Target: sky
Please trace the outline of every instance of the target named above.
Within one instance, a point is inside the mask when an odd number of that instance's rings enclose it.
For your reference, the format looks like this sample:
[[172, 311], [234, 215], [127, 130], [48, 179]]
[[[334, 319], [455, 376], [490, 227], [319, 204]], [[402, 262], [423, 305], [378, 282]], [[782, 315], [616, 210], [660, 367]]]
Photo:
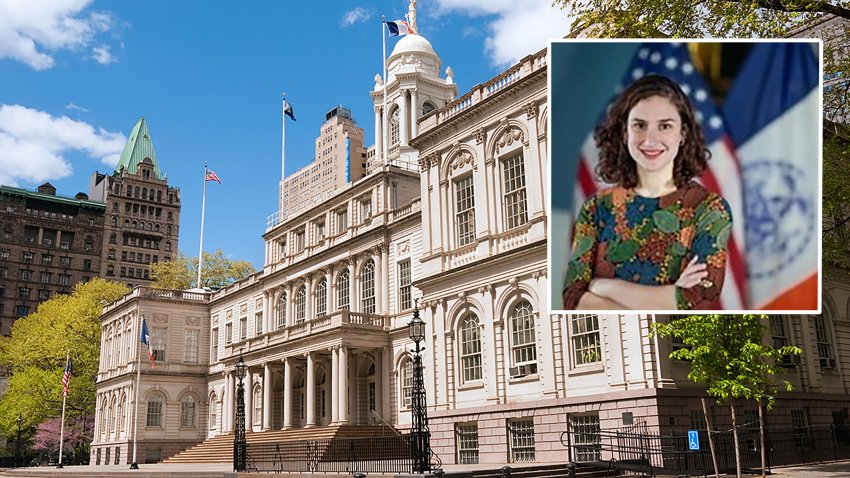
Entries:
[[[170, 185], [181, 189], [179, 248], [192, 257], [198, 255], [204, 162], [220, 176], [222, 184], [208, 183], [203, 250], [222, 249], [229, 258], [251, 261], [258, 270], [263, 266], [266, 217], [276, 212], [281, 152], [281, 93], [285, 92], [298, 121], [286, 123], [286, 175], [313, 161], [316, 136], [327, 112], [339, 104], [351, 109], [369, 144], [374, 140], [374, 112], [369, 92], [374, 86], [374, 75], [382, 71], [381, 18], [402, 19], [408, 8], [408, 0], [303, 2], [284, 1], [150, 0], [143, 2], [75, 0], [0, 0], [0, 184], [32, 189], [49, 180], [65, 197], [88, 191], [93, 171], [112, 173], [134, 123], [143, 116], [147, 119], [159, 164]], [[546, 47], [549, 38], [562, 37], [570, 31], [567, 14], [546, 0], [418, 0], [417, 9], [418, 31], [432, 43], [442, 61], [442, 71], [450, 65], [461, 96], [475, 85], [487, 81], [523, 57]], [[397, 37], [388, 39], [389, 53]]]

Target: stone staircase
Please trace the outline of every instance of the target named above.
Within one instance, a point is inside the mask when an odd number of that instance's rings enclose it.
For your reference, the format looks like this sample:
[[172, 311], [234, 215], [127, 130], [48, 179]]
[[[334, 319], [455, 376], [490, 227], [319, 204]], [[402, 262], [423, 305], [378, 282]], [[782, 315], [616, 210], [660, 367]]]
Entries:
[[[278, 430], [246, 433], [249, 456], [252, 446], [264, 444], [273, 444], [286, 441], [301, 441], [390, 436], [397, 433], [394, 429], [384, 426], [371, 426], [338, 425], [309, 428], [299, 428], [287, 430]], [[228, 433], [211, 438], [195, 446], [166, 459], [162, 463], [232, 463], [233, 457], [233, 443], [234, 437], [232, 433]]]

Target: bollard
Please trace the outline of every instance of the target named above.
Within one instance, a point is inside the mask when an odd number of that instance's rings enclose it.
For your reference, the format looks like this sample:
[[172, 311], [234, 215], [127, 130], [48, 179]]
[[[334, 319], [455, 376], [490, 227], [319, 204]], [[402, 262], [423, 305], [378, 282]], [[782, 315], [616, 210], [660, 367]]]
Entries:
[[500, 468], [500, 470], [502, 474], [502, 478], [510, 478], [512, 469], [508, 466], [507, 465]]
[[576, 474], [576, 467], [575, 463], [569, 463], [567, 466], [567, 472], [568, 478], [575, 478]]
[[445, 474], [445, 471], [441, 468], [437, 468], [433, 473], [433, 475], [437, 478], [443, 478]]
[[366, 474], [362, 472], [354, 472], [353, 474], [353, 478], [366, 478]]

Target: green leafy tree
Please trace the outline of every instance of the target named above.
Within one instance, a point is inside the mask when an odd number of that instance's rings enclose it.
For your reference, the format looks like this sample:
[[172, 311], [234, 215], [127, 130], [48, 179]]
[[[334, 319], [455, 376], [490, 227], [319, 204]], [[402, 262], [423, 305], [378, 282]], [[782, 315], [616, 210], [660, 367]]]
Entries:
[[[248, 277], [255, 272], [251, 262], [245, 261], [228, 259], [220, 249], [213, 253], [204, 252], [201, 287], [221, 288]], [[183, 290], [198, 286], [197, 281], [198, 261], [196, 257], [190, 258], [181, 252], [171, 261], [162, 262], [151, 266], [151, 274], [154, 280], [152, 287], [166, 289]]]
[[66, 354], [71, 353], [72, 375], [66, 410], [66, 420], [94, 414], [95, 400], [95, 380], [99, 364], [101, 323], [99, 319], [104, 304], [115, 301], [130, 290], [123, 284], [96, 278], [88, 282], [78, 284], [70, 295], [58, 295], [40, 304], [35, 312], [14, 322], [11, 336], [0, 338], [0, 365], [12, 371], [8, 381], [8, 389], [0, 400], [0, 430], [7, 436], [11, 436], [17, 429], [16, 419], [21, 415], [23, 429], [30, 429], [61, 414], [62, 400], [61, 378], [64, 372]]
[[850, 250], [848, 246], [850, 242], [850, 130], [840, 125], [827, 122], [824, 133], [823, 154], [823, 263], [832, 267], [844, 270], [830, 270], [829, 274], [844, 273], [850, 272]]
[[[765, 321], [768, 316], [752, 314], [740, 315], [715, 314], [711, 315], [694, 315], [676, 319], [668, 323], [653, 323], [652, 332], [662, 337], [673, 336], [681, 340], [687, 347], [672, 352], [669, 357], [689, 361], [691, 366], [688, 377], [693, 382], [707, 385], [707, 394], [714, 397], [718, 403], [728, 403], [730, 407], [735, 446], [737, 474], [741, 477], [740, 454], [738, 443], [736, 415], [734, 399], [755, 400], [759, 405], [760, 417], [762, 402], [766, 403], [768, 410], [772, 409], [778, 389], [792, 390], [792, 383], [776, 377], [786, 372], [781, 366], [784, 355], [800, 355], [802, 349], [793, 346], [775, 347], [764, 343]], [[763, 418], [760, 422], [760, 433], [763, 444]], [[764, 456], [762, 452], [762, 469], [765, 469]]]

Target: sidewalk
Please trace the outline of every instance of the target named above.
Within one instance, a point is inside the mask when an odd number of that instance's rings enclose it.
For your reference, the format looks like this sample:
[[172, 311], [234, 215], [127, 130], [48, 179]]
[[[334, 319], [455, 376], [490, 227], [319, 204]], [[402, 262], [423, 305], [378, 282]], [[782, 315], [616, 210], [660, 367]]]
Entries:
[[842, 461], [838, 462], [802, 465], [778, 468], [773, 469], [773, 476], [793, 478], [843, 478], [850, 477], [850, 461]]

